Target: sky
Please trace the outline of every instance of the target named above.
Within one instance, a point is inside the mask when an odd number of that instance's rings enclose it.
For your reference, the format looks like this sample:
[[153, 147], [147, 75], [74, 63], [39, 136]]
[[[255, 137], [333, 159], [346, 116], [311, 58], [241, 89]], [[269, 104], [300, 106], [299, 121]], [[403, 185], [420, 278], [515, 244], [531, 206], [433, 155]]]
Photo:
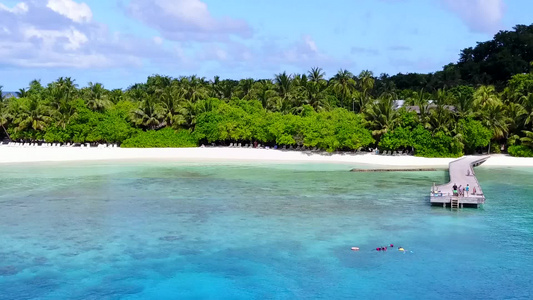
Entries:
[[376, 75], [383, 73], [433, 72], [458, 59], [460, 50], [490, 39], [500, 30], [510, 30], [517, 24], [532, 25], [533, 0], [317, 0], [299, 1], [275, 0], [0, 0], [0, 83], [5, 91], [13, 91], [26, 87], [31, 80], [37, 79], [46, 84], [60, 77], [72, 77], [80, 87], [92, 82], [101, 82], [108, 88], [126, 88], [134, 83], [145, 82], [147, 77], [156, 74], [166, 75], [174, 77], [196, 75], [210, 79], [217, 75], [224, 79], [269, 78], [284, 71], [291, 73], [306, 73], [313, 67], [321, 67], [329, 78], [341, 69], [347, 69], [356, 74], [364, 70], [371, 70]]

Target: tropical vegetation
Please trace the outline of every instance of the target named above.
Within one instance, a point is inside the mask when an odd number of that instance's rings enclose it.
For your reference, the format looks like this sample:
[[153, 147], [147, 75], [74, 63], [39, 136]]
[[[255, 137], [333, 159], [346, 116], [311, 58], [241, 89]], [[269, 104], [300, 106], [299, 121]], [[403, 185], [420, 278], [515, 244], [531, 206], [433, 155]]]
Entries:
[[533, 26], [518, 25], [511, 31], [501, 31], [490, 41], [462, 50], [459, 63], [446, 65], [441, 71], [428, 74], [375, 75], [367, 70], [354, 74], [343, 68], [328, 78], [322, 69], [317, 67], [304, 74], [278, 73], [271, 79], [222, 79], [217, 76], [210, 80], [196, 76], [173, 77], [157, 75], [148, 77], [147, 82], [134, 84], [126, 89], [106, 89], [102, 83], [90, 83], [81, 89], [71, 77], [63, 77], [44, 86], [36, 79], [10, 97], [0, 92], [0, 138], [58, 143], [117, 143], [124, 147], [191, 147], [213, 143], [222, 145], [259, 143], [263, 145], [341, 151], [377, 149], [381, 151], [406, 151], [429, 157], [454, 157], [469, 153], [506, 150], [515, 156], [533, 156]]

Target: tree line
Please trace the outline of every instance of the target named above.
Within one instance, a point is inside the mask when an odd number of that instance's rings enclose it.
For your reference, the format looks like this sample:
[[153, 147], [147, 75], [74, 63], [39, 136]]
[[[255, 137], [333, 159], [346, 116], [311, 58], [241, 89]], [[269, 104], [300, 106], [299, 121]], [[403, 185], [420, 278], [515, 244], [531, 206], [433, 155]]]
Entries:
[[[347, 70], [340, 70], [328, 79], [321, 68], [313, 68], [304, 74], [277, 73], [273, 79], [222, 79], [217, 76], [210, 80], [195, 76], [172, 77], [157, 75], [148, 77], [147, 82], [135, 84], [126, 89], [107, 90], [101, 83], [90, 83], [81, 89], [71, 77], [61, 78], [44, 86], [37, 80], [17, 92], [15, 97], [0, 96], [0, 136], [16, 140], [86, 143], [119, 143], [124, 147], [192, 147], [202, 144], [259, 143], [270, 145], [316, 148], [329, 151], [377, 148], [386, 151], [413, 151], [417, 155], [431, 157], [454, 157], [478, 151], [500, 152], [502, 148], [517, 156], [533, 156], [533, 73], [531, 64], [517, 63], [505, 68], [494, 67], [509, 63], [509, 58], [489, 45], [513, 49], [510, 54], [523, 61], [533, 54], [533, 26], [520, 26], [512, 32], [500, 32], [495, 37], [496, 45], [490, 42], [480, 43], [476, 47], [463, 50], [459, 63], [446, 66], [444, 70], [431, 74], [406, 74], [374, 76], [369, 70], [354, 74]], [[482, 52], [487, 47], [495, 58]], [[483, 54], [486, 59], [477, 60]]]

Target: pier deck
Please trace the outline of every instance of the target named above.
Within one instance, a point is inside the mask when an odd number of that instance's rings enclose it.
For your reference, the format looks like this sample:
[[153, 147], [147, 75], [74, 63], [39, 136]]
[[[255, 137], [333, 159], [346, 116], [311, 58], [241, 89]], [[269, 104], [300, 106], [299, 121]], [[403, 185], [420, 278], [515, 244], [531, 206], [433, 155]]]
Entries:
[[[449, 206], [453, 208], [457, 208], [465, 206], [472, 206], [477, 207], [485, 202], [485, 197], [475, 175], [474, 168], [485, 162], [490, 156], [467, 156], [454, 161], [449, 164], [449, 168], [450, 182], [446, 184], [432, 187], [430, 195], [430, 201], [432, 205], [441, 205], [444, 207]], [[466, 190], [464, 196], [453, 195], [453, 187], [454, 183], [458, 186], [466, 187], [467, 183], [470, 187], [470, 190], [467, 196]]]

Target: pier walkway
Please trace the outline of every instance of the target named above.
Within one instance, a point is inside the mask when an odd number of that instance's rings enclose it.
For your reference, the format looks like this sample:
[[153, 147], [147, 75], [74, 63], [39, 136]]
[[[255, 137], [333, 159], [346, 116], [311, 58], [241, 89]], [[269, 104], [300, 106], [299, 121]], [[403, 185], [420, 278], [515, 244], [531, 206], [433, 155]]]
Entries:
[[[485, 197], [475, 175], [474, 168], [485, 162], [490, 156], [466, 156], [462, 158], [454, 161], [449, 164], [450, 183], [437, 186], [433, 185], [430, 196], [430, 201], [432, 205], [441, 205], [444, 207], [449, 206], [453, 208], [457, 208], [467, 206], [472, 206], [477, 207], [485, 202]], [[468, 195], [465, 190], [464, 196], [454, 195], [453, 192], [453, 185], [455, 184], [464, 188], [468, 184], [470, 188]]]

